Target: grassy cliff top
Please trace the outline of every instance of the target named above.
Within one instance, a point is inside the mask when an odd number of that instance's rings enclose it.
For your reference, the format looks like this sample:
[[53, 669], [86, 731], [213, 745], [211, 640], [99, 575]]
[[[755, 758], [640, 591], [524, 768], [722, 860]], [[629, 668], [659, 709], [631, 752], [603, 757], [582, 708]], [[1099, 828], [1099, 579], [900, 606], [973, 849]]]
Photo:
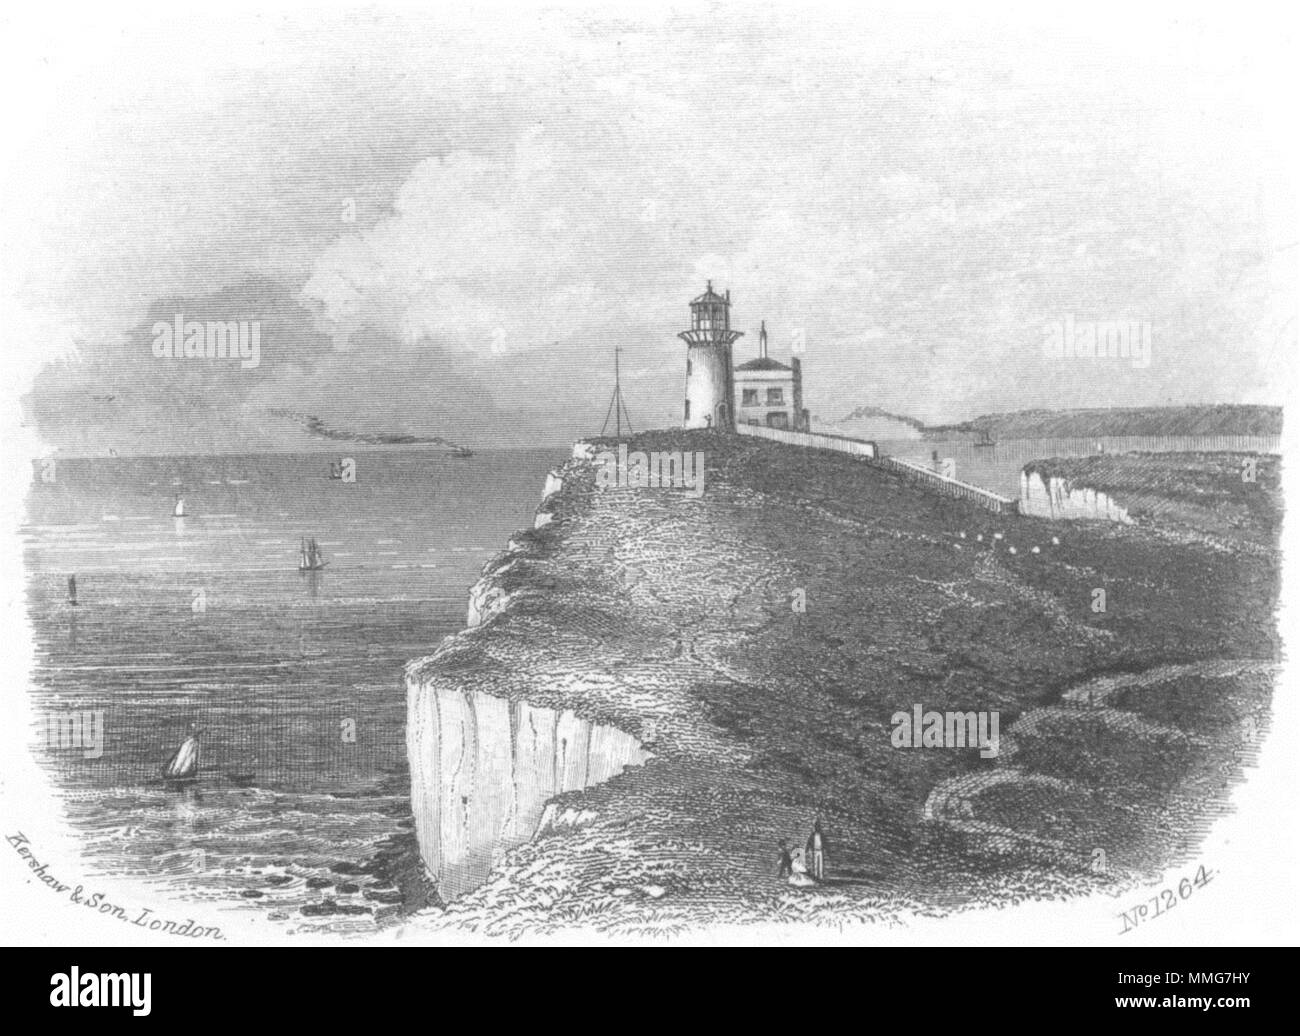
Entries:
[[[921, 819], [926, 800], [942, 783], [1004, 765], [966, 749], [898, 749], [891, 744], [892, 716], [917, 704], [936, 710], [999, 710], [1003, 731], [1087, 677], [1226, 658], [1273, 659], [1278, 649], [1272, 618], [1278, 574], [1265, 558], [1164, 539], [1140, 528], [996, 516], [958, 500], [933, 496], [880, 467], [841, 455], [717, 433], [663, 432], [625, 439], [631, 450], [702, 451], [707, 481], [699, 498], [679, 489], [597, 488], [592, 464], [576, 460], [565, 467], [563, 488], [544, 504], [552, 520], [488, 566], [489, 578], [509, 596], [505, 609], [407, 669], [413, 686], [469, 687], [613, 724], [641, 738], [655, 759], [598, 787], [565, 796], [597, 818], [586, 826], [537, 840], [511, 853], [487, 884], [424, 922], [516, 934], [587, 923], [624, 931], [670, 931], [699, 922], [884, 920], [902, 910], [926, 911], [1076, 892], [1152, 871], [1194, 836], [1170, 834], [1153, 820], [1204, 761], [1175, 738], [1166, 751], [1135, 750], [1131, 724], [1094, 731], [1088, 794], [1053, 805], [1000, 790], [986, 801], [1002, 826], [1065, 816], [1051, 841], [1066, 847], [1048, 859], [1013, 840], [999, 850]], [[818, 816], [826, 823], [832, 881], [809, 890], [776, 879], [776, 840], [800, 846]], [[1087, 871], [1089, 846], [1108, 845], [1110, 876]], [[1075, 750], [1025, 755], [1040, 769]], [[1040, 736], [1073, 746], [1079, 740], [1049, 724]], [[1095, 611], [1095, 588], [1106, 589], [1107, 608]]]

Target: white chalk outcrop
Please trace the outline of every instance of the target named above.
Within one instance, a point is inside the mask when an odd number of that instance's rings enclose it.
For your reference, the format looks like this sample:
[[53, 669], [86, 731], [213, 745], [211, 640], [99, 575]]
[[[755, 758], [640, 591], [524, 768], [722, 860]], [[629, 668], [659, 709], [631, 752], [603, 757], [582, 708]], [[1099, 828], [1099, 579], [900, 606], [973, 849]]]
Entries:
[[484, 576], [470, 588], [466, 624], [468, 628], [475, 628], [481, 625], [494, 615], [502, 611], [508, 602], [510, 595], [495, 582], [495, 573], [490, 576]]
[[560, 492], [563, 488], [563, 479], [559, 471], [553, 470], [548, 473], [544, 486], [542, 494], [542, 502], [546, 501], [555, 494]]
[[1073, 487], [1068, 480], [1052, 476], [1045, 479], [1039, 472], [1021, 471], [1019, 508], [1020, 514], [1062, 520], [1102, 520], [1127, 524], [1133, 524], [1126, 509], [1114, 501], [1106, 494], [1088, 487]]
[[583, 811], [547, 811], [548, 800], [562, 793], [584, 789], [614, 777], [628, 766], [645, 763], [648, 756], [634, 737], [616, 728], [592, 723], [569, 711], [557, 711], [412, 676], [408, 685], [407, 748], [411, 771], [411, 802], [420, 854], [444, 901], [449, 901], [479, 886], [508, 850], [532, 839], [543, 826], [549, 831], [590, 821]]

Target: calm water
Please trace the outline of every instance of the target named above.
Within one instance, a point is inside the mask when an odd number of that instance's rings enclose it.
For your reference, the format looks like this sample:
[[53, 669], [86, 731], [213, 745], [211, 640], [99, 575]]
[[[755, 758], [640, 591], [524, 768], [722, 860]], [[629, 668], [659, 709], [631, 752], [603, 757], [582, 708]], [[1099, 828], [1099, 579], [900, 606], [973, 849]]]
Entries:
[[[348, 449], [358, 465], [356, 484], [327, 479], [330, 454], [60, 460], [53, 482], [34, 481], [25, 534], [29, 609], [39, 660], [33, 676], [37, 751], [65, 791], [69, 818], [84, 838], [89, 868], [149, 878], [188, 900], [241, 908], [289, 928], [367, 929], [428, 899], [410, 815], [402, 666], [463, 626], [467, 588], [512, 531], [530, 524], [546, 473], [567, 451], [493, 451], [462, 459], [410, 447], [386, 450]], [[178, 789], [158, 779], [158, 768], [194, 723], [201, 729], [201, 779]], [[71, 717], [102, 712], [103, 736], [97, 758], [93, 723], [85, 746], [67, 745]], [[300, 538], [316, 536], [329, 565], [319, 574], [297, 572]], [[174, 495], [183, 493], [189, 518], [171, 518]], [[76, 573], [78, 606], [68, 604], [67, 575]], [[63, 723], [63, 742], [51, 736], [51, 721]]]
[[1234, 436], [1163, 436], [1158, 437], [1127, 437], [1028, 439], [1001, 441], [990, 447], [977, 447], [970, 441], [880, 440], [876, 443], [883, 453], [904, 459], [929, 464], [935, 452], [941, 458], [954, 458], [957, 479], [1012, 498], [1018, 497], [1020, 471], [1032, 460], [1088, 456], [1100, 452], [1119, 454], [1134, 451], [1159, 452], [1223, 451], [1279, 452], [1278, 437]]

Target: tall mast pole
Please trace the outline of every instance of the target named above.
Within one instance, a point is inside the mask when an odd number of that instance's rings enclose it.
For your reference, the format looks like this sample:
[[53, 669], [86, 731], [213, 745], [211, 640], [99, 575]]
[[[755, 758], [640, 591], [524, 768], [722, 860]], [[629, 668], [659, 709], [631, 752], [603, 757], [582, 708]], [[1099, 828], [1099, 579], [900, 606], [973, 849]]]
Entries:
[[633, 433], [633, 425], [623, 397], [621, 391], [621, 377], [619, 355], [621, 348], [616, 346], [615, 353], [615, 384], [606, 416], [601, 431], [602, 437], [605, 433], [611, 411], [616, 419], [616, 435], [621, 438], [622, 432], [621, 428], [623, 419], [627, 419], [629, 433]]

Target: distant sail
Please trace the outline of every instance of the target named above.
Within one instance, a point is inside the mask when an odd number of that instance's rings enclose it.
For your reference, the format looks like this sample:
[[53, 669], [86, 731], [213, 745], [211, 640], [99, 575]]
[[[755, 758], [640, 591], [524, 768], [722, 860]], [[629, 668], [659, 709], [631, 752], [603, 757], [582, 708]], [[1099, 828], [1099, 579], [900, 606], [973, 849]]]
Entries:
[[77, 599], [76, 575], [74, 574], [68, 576], [68, 599], [70, 604], [74, 606], [78, 604]]
[[190, 779], [198, 774], [200, 755], [199, 742], [197, 734], [191, 734], [182, 743], [176, 751], [161, 768], [161, 773], [164, 778], [172, 780]]
[[184, 497], [177, 497], [173, 513], [173, 517], [185, 517], [186, 515]]
[[315, 571], [324, 568], [326, 564], [316, 540], [312, 537], [301, 541], [299, 571]]

